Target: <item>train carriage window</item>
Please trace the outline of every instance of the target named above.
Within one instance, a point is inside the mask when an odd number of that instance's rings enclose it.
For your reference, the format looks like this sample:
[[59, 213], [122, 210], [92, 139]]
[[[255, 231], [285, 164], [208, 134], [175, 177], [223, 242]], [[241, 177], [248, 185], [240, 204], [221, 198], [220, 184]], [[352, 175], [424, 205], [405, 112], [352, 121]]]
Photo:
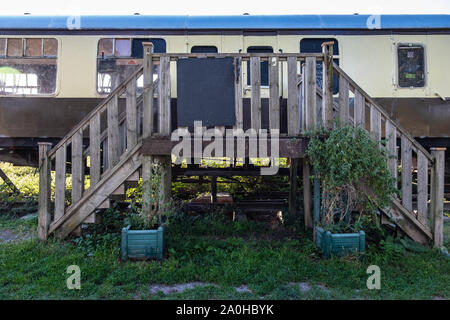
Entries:
[[42, 46], [42, 39], [36, 38], [32, 38], [30, 39], [26, 39], [25, 46], [26, 46], [25, 55], [25, 56], [36, 57], [41, 56], [43, 47]]
[[6, 38], [0, 38], [0, 57], [5, 56], [6, 56]]
[[106, 38], [104, 39], [100, 39], [98, 45], [98, 55], [101, 56], [112, 56], [113, 54], [113, 39], [111, 38]]
[[[97, 56], [98, 57], [97, 66], [97, 92], [101, 94], [108, 94], [136, 70], [137, 66], [142, 63], [143, 53], [142, 42], [153, 42], [153, 53], [162, 53], [166, 52], [166, 43], [164, 39], [150, 38], [105, 38], [99, 40]], [[142, 90], [142, 79], [138, 80], [138, 90]]]
[[[300, 41], [300, 53], [322, 53], [322, 43], [332, 41], [334, 42], [333, 49], [333, 61], [339, 65], [339, 51], [338, 44], [337, 40], [330, 38], [305, 38]], [[322, 88], [323, 78], [323, 70], [322, 72], [323, 67], [322, 62], [317, 62], [316, 67], [316, 73], [317, 85]], [[337, 94], [339, 90], [339, 82], [337, 76], [333, 76], [333, 94]]]
[[218, 53], [218, 50], [216, 46], [193, 46], [191, 49], [191, 53]]
[[419, 45], [414, 45], [399, 45], [398, 50], [398, 67], [399, 87], [423, 87], [425, 83], [424, 48]]
[[7, 56], [12, 57], [21, 57], [23, 54], [23, 39], [19, 38], [20, 39], [14, 38], [9, 38], [7, 41]]
[[131, 55], [131, 39], [115, 39], [115, 54], [113, 54], [117, 57], [130, 57]]
[[[268, 72], [268, 61], [264, 61], [260, 63], [261, 86], [267, 86], [269, 85]], [[252, 46], [247, 48], [247, 53], [273, 53], [273, 48], [269, 46]], [[247, 63], [247, 85], [250, 86], [251, 84], [250, 63]]]
[[0, 95], [7, 95], [40, 94], [53, 94], [56, 89], [57, 65], [57, 40], [53, 38], [2, 38], [0, 41]]
[[43, 55], [49, 57], [56, 57], [57, 53], [57, 49], [58, 43], [56, 39], [49, 38], [47, 39], [43, 39], [43, 48], [44, 52]]

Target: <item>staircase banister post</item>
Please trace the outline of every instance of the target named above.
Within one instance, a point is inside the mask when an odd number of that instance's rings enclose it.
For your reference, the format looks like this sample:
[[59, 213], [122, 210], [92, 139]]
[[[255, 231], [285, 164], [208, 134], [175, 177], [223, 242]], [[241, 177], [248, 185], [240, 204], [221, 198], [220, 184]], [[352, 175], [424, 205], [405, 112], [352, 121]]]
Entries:
[[444, 188], [445, 160], [445, 154], [446, 148], [431, 148], [431, 154], [435, 160], [432, 167], [431, 190], [431, 206], [430, 211], [431, 217], [431, 226], [433, 238], [433, 242], [434, 246], [440, 248], [443, 244], [443, 210]]
[[153, 83], [153, 60], [152, 56], [153, 52], [153, 44], [150, 42], [143, 42], [143, 85], [144, 89], [143, 96], [143, 138], [150, 137], [152, 133], [153, 129], [153, 96], [154, 92]]
[[51, 221], [50, 204], [50, 199], [51, 195], [50, 193], [51, 177], [50, 172], [51, 174], [50, 160], [48, 156], [48, 153], [51, 148], [52, 144], [48, 142], [38, 142], [39, 154], [39, 186], [38, 209], [38, 239], [42, 241], [47, 241], [48, 229]]
[[323, 125], [327, 127], [331, 128], [333, 124], [333, 75], [334, 71], [333, 66], [333, 49], [334, 41], [330, 41], [322, 43], [322, 52], [324, 56], [323, 65], [323, 79], [322, 90], [323, 94], [322, 103], [322, 117]]

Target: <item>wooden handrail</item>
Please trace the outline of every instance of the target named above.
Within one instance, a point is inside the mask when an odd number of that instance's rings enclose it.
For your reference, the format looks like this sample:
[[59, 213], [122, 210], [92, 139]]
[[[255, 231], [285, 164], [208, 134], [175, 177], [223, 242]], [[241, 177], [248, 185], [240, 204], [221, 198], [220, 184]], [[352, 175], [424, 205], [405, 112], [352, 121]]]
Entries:
[[337, 64], [333, 62], [333, 68], [339, 75], [344, 77], [354, 89], [358, 91], [363, 95], [367, 102], [374, 106], [384, 117], [393, 123], [395, 127], [399, 130], [402, 135], [410, 141], [412, 145], [423, 153], [431, 163], [434, 163], [434, 159], [432, 155], [419, 143], [400, 125], [392, 120], [385, 110], [378, 105], [365, 91], [340, 68]]
[[298, 59], [303, 60], [309, 57], [315, 57], [319, 61], [323, 60], [323, 53], [161, 53], [157, 54], [152, 54], [152, 60], [159, 61], [161, 57], [169, 57], [172, 62], [181, 58], [209, 58], [207, 57], [216, 58], [223, 58], [228, 57], [239, 58], [245, 61], [249, 61], [253, 57], [258, 57], [263, 60], [263, 61], [273, 57], [277, 57], [281, 61], [287, 61], [287, 58], [291, 57], [295, 57]]
[[78, 130], [89, 124], [89, 120], [97, 113], [103, 111], [103, 109], [111, 100], [114, 96], [118, 95], [121, 91], [125, 89], [129, 82], [136, 77], [143, 71], [143, 67], [141, 66], [115, 89], [95, 108], [78, 123], [65, 137], [60, 140], [58, 144], [49, 151], [48, 156], [51, 159], [53, 159], [55, 155], [57, 150], [62, 146], [66, 144]]

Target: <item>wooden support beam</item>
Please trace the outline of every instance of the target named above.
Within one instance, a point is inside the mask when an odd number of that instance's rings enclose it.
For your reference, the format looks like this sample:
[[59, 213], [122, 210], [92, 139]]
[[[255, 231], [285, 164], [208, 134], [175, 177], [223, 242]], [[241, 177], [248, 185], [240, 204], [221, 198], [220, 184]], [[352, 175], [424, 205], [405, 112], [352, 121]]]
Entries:
[[160, 211], [163, 210], [167, 210], [171, 200], [172, 164], [170, 156], [154, 156], [155, 160], [159, 162], [161, 166], [161, 184], [159, 204]]
[[306, 158], [302, 158], [303, 165], [302, 163], [303, 169], [303, 190], [304, 212], [304, 217], [305, 229], [309, 229], [313, 228], [313, 213], [311, 209], [312, 201], [311, 189], [310, 172], [310, 166], [308, 163]]
[[[144, 87], [143, 98], [143, 132], [142, 136], [145, 138], [151, 136], [153, 129], [153, 98], [154, 94], [153, 81], [153, 59], [152, 61], [153, 44], [150, 42], [144, 42], [143, 45], [144, 54], [143, 69], [143, 83]], [[165, 101], [162, 103], [166, 103]], [[166, 79], [163, 80], [166, 81]]]
[[4, 171], [0, 168], [0, 177], [9, 188], [15, 193], [20, 195], [20, 191], [18, 189], [14, 184], [9, 178]]
[[322, 43], [322, 52], [324, 55], [324, 59], [322, 63], [323, 67], [323, 81], [322, 90], [323, 94], [322, 101], [322, 120], [325, 127], [331, 128], [333, 125], [333, 47], [334, 41]]
[[269, 119], [270, 129], [280, 129], [280, 105], [279, 82], [279, 67], [278, 58], [274, 57], [270, 59], [269, 70]]
[[431, 151], [433, 158], [434, 156], [435, 161], [434, 165], [432, 169], [431, 192], [431, 226], [433, 238], [434, 246], [440, 248], [443, 244], [443, 211], [444, 189], [445, 165], [445, 152], [446, 148], [432, 148]]
[[259, 129], [261, 129], [261, 105], [260, 82], [260, 57], [251, 57], [250, 60], [250, 69], [251, 91], [251, 128], [259, 132]]
[[213, 203], [217, 203], [217, 176], [211, 176], [211, 202]]
[[152, 210], [152, 206], [151, 199], [147, 196], [152, 192], [151, 187], [152, 172], [153, 160], [153, 156], [143, 155], [142, 158], [142, 178], [143, 182], [142, 187], [142, 208], [143, 212], [146, 216], [150, 216]]
[[297, 72], [297, 57], [287, 57], [288, 73], [288, 87], [287, 108], [288, 136], [294, 136], [300, 134], [299, 112], [298, 97]]
[[306, 130], [315, 130], [317, 122], [316, 111], [316, 59], [313, 57], [307, 57], [305, 65], [305, 124]]
[[289, 192], [289, 201], [288, 199], [289, 207], [289, 213], [292, 215], [296, 215], [297, 211], [296, 205], [297, 197], [298, 172], [298, 167], [299, 159], [297, 158], [291, 158], [290, 161], [290, 171], [289, 181], [290, 185]]
[[38, 210], [38, 239], [42, 241], [46, 241], [47, 239], [48, 230], [51, 220], [50, 205], [51, 191], [50, 187], [51, 185], [51, 172], [50, 161], [47, 155], [51, 147], [51, 143], [40, 142], [38, 143], [39, 149], [39, 187]]

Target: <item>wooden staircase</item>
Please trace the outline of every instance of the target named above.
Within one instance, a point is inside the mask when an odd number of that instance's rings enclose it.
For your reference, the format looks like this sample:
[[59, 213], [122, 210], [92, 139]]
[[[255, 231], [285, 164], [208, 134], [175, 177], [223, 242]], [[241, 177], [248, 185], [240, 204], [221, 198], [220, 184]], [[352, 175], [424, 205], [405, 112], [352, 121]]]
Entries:
[[[397, 123], [360, 87], [336, 64], [328, 57], [329, 64], [324, 63], [325, 74], [321, 97], [326, 97], [321, 102], [322, 110], [318, 113], [324, 125], [333, 125], [332, 121], [337, 120], [364, 128], [376, 141], [380, 141], [380, 148], [386, 148], [390, 155], [388, 166], [391, 173], [397, 180], [400, 170], [400, 178], [396, 186], [400, 191], [400, 196], [391, 196], [391, 206], [387, 208], [380, 208], [383, 223], [393, 223], [412, 239], [423, 244], [432, 243], [436, 246], [443, 246], [443, 209], [444, 187], [444, 156], [445, 148], [431, 148], [431, 154], [425, 149], [404, 129]], [[324, 100], [333, 101], [332, 91], [333, 77], [339, 77], [339, 90], [337, 102], [330, 102], [328, 106]], [[331, 46], [323, 51], [325, 55], [333, 51]], [[314, 87], [313, 82], [306, 79], [304, 83]], [[364, 186], [365, 190], [370, 194], [370, 186]], [[386, 141], [386, 147], [381, 144], [382, 139]], [[315, 88], [306, 88], [313, 92]], [[350, 97], [354, 97], [352, 103]], [[307, 78], [308, 73], [304, 73]]]
[[[380, 148], [386, 148], [391, 156], [388, 165], [393, 176], [397, 178], [401, 171], [398, 187], [401, 192], [399, 197], [393, 197], [390, 208], [381, 210], [384, 221], [395, 224], [411, 238], [422, 243], [433, 242], [435, 246], [442, 246], [444, 167], [444, 149], [432, 149], [431, 154], [398, 124], [360, 87], [341, 69], [332, 60], [332, 43], [324, 43], [322, 54], [203, 54], [199, 56], [191, 54], [170, 54], [152, 55], [151, 42], [144, 45], [143, 64], [75, 127], [53, 148], [47, 143], [39, 143], [40, 175], [39, 212], [39, 239], [46, 240], [51, 233], [63, 239], [83, 223], [94, 222], [96, 210], [108, 207], [111, 199], [122, 200], [127, 188], [135, 186], [141, 175], [144, 183], [150, 179], [152, 159], [157, 156], [170, 168], [171, 160], [170, 155], [152, 156], [142, 154], [143, 140], [153, 135], [167, 137], [171, 134], [170, 107], [171, 90], [170, 85], [170, 62], [192, 57], [234, 57], [236, 77], [235, 92], [236, 128], [243, 128], [242, 70], [240, 62], [250, 63], [252, 74], [259, 75], [261, 61], [270, 61], [269, 76], [269, 112], [270, 128], [280, 129], [280, 88], [283, 81], [288, 81], [287, 92], [287, 136], [302, 139], [305, 132], [320, 125], [333, 126], [336, 120], [365, 128], [376, 141], [386, 140], [386, 147], [380, 143]], [[261, 128], [261, 86], [257, 75], [251, 82], [251, 128]], [[305, 225], [312, 228], [310, 169], [304, 160], [303, 169], [305, 216]], [[165, 200], [170, 189], [170, 169], [161, 182]], [[316, 63], [323, 63], [323, 77], [317, 85]], [[279, 77], [280, 63], [286, 63], [288, 72], [285, 79]], [[333, 95], [333, 77], [338, 77], [339, 93]], [[71, 172], [71, 188], [67, 185], [66, 175]], [[297, 72], [299, 63], [302, 71], [300, 79]], [[54, 179], [54, 196], [50, 191]], [[144, 210], [149, 210], [148, 205], [143, 201]], [[141, 76], [143, 80], [143, 87], [138, 85]], [[49, 206], [54, 199], [54, 210]], [[153, 125], [155, 113], [158, 121]], [[89, 174], [89, 184], [86, 178]]]
[[[143, 167], [143, 162], [149, 162], [146, 156], [141, 155], [142, 138], [150, 136], [153, 131], [153, 107], [155, 90], [158, 86], [160, 76], [152, 64], [151, 43], [144, 45], [144, 64], [147, 68], [140, 67], [120, 85], [77, 125], [51, 150], [48, 143], [39, 143], [40, 175], [39, 212], [39, 223], [38, 238], [44, 240], [53, 233], [60, 238], [64, 238], [77, 229], [81, 223], [93, 223], [95, 219], [97, 210], [108, 208], [111, 200], [123, 200], [128, 188], [137, 186], [142, 173], [149, 180], [151, 167], [147, 165]], [[51, 173], [52, 163], [54, 168], [54, 209], [52, 214], [50, 207], [52, 177]], [[71, 188], [67, 184], [67, 172], [71, 172]], [[137, 86], [143, 76], [143, 87]], [[85, 172], [89, 174], [89, 183], [86, 177]], [[159, 78], [153, 81], [154, 74]], [[86, 190], [85, 184], [90, 185]]]

